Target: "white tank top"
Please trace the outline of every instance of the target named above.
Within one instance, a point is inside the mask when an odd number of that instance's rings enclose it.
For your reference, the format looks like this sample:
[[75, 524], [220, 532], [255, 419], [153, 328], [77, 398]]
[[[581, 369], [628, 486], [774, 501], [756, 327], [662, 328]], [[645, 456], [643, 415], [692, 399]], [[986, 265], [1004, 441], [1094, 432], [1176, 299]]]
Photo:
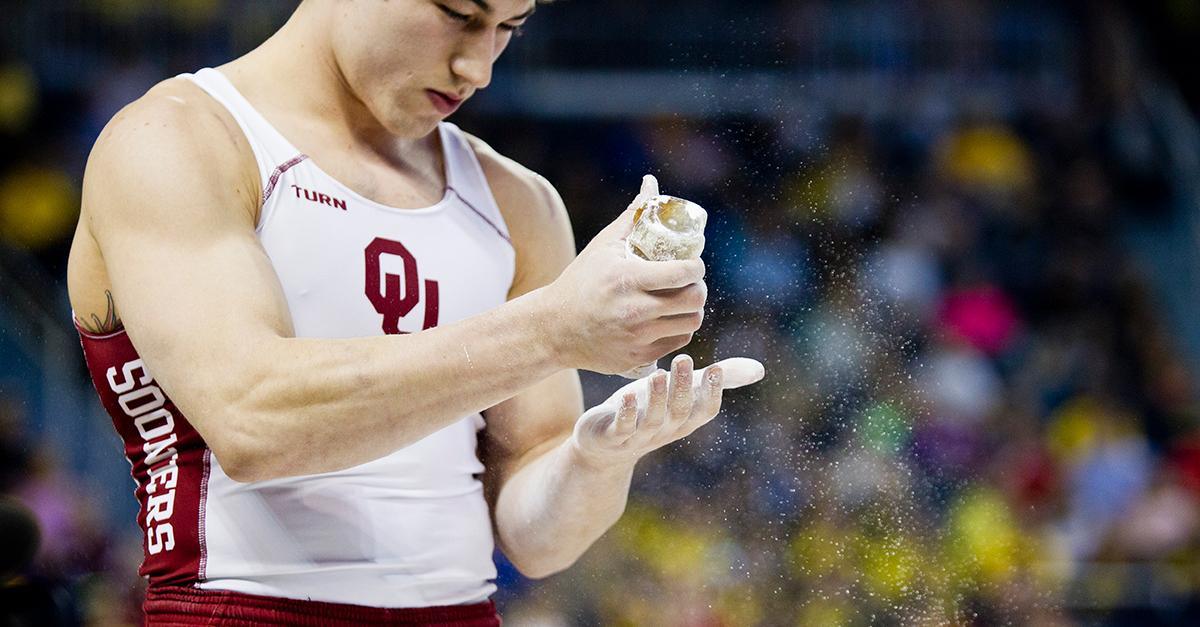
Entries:
[[[476, 455], [477, 433], [485, 424], [477, 412], [387, 457], [338, 472], [245, 484], [230, 480], [213, 457], [202, 493], [200, 587], [256, 594], [384, 607], [413, 607], [477, 603], [494, 593], [493, 535], [479, 474], [485, 470]], [[340, 338], [416, 332], [484, 312], [505, 302], [514, 277], [515, 257], [507, 229], [472, 148], [456, 125], [439, 124], [447, 185], [444, 197], [435, 205], [418, 209], [396, 209], [365, 198], [326, 174], [268, 123], [218, 70], [206, 69], [185, 75], [225, 107], [240, 126], [254, 152], [264, 189], [257, 233], [281, 283], [298, 337]]]

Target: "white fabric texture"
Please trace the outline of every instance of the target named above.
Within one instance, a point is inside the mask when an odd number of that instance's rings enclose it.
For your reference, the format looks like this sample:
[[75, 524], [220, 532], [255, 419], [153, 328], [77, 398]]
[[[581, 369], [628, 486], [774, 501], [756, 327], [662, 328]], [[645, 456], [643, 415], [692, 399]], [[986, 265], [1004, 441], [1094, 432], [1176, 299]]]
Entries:
[[[495, 591], [492, 529], [478, 474], [484, 470], [476, 455], [477, 431], [485, 426], [478, 412], [384, 458], [343, 471], [249, 484], [232, 482], [213, 457], [202, 510], [203, 556], [201, 587], [265, 595], [383, 607], [415, 607], [483, 602]], [[257, 234], [276, 271], [299, 337], [348, 338], [383, 334], [391, 316], [392, 332], [413, 332], [467, 318], [504, 303], [513, 280], [516, 258], [504, 223], [472, 148], [456, 125], [443, 122], [438, 128], [445, 157], [447, 191], [436, 205], [415, 209], [392, 208], [365, 198], [333, 179], [283, 137], [216, 69], [185, 75], [231, 112], [254, 151], [265, 190]]]

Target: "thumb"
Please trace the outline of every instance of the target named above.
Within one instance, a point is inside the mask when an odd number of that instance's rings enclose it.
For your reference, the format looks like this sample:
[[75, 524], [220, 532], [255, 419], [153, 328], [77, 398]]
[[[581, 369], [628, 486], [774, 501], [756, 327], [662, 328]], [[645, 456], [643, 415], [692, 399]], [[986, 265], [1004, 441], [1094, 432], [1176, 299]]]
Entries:
[[648, 201], [659, 194], [659, 188], [657, 178], [650, 174], [643, 175], [643, 177], [640, 189], [638, 194], [626, 210], [633, 210], [636, 212], [636, 209], [642, 206]]
[[607, 424], [614, 420], [620, 403], [613, 403], [608, 401], [590, 408], [580, 415], [576, 422], [575, 429], [577, 435], [579, 431]]
[[639, 206], [655, 196], [659, 195], [659, 185], [656, 177], [650, 174], [643, 175], [639, 196], [635, 199], [635, 203]]
[[[754, 359], [742, 357], [737, 357], [723, 360], [713, 365], [720, 366], [723, 375], [722, 382], [722, 389], [735, 389], [756, 383], [765, 377], [765, 369], [762, 363]], [[698, 388], [706, 373], [711, 366], [698, 370], [693, 376], [693, 386]]]
[[632, 205], [621, 213], [617, 218], [598, 233], [594, 240], [607, 241], [616, 241], [627, 237], [633, 232], [634, 216], [636, 212], [636, 206]]
[[643, 176], [640, 190], [638, 194], [625, 211], [620, 214], [617, 218], [600, 232], [595, 239], [617, 240], [627, 237], [632, 231], [634, 223], [634, 216], [638, 208], [651, 198], [659, 194], [658, 180], [653, 175], [647, 174]]

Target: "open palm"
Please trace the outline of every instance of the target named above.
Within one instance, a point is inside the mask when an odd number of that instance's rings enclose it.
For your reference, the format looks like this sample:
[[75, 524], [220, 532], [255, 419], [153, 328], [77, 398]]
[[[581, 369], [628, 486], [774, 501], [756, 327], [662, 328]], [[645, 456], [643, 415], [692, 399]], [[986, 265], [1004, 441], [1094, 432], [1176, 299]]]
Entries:
[[572, 439], [579, 453], [591, 462], [609, 464], [635, 461], [649, 452], [685, 437], [713, 419], [720, 411], [723, 390], [746, 386], [762, 379], [766, 371], [761, 363], [750, 358], [730, 358], [694, 372], [691, 356], [680, 355], [673, 361], [670, 373], [659, 371], [623, 386], [604, 402], [582, 414], [575, 426]]

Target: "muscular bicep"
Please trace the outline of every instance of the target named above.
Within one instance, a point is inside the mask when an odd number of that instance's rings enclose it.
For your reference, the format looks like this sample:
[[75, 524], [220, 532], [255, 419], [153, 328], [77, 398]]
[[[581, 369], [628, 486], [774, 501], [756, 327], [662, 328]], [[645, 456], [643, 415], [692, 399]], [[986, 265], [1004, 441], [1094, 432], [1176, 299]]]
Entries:
[[[228, 396], [231, 387], [254, 382], [233, 382], [229, 375], [260, 339], [290, 333], [290, 324], [276, 276], [254, 233], [253, 218], [257, 196], [258, 175], [241, 136], [207, 106], [198, 90], [175, 89], [127, 108], [105, 130], [90, 156], [84, 183], [82, 220], [98, 247], [114, 302], [132, 342], [164, 389], [203, 434], [208, 405]], [[73, 291], [87, 286], [72, 285]]]

